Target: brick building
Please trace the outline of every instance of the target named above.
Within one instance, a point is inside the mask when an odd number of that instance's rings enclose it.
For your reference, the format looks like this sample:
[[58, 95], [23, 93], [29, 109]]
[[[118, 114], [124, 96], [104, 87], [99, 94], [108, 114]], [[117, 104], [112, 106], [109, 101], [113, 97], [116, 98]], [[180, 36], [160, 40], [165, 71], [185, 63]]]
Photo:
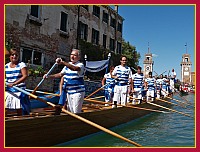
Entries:
[[27, 63], [29, 62], [32, 66], [36, 66], [40, 65], [46, 69], [48, 69], [54, 64], [56, 57], [61, 57], [65, 59], [69, 54], [72, 48], [79, 48], [79, 40], [82, 39], [95, 45], [99, 45], [116, 53], [121, 54], [122, 30], [123, 23], [124, 19], [118, 14], [118, 8], [116, 5], [114, 10], [110, 6], [98, 5], [5, 5], [5, 44], [10, 46], [14, 46], [20, 49], [20, 57], [21, 61]]

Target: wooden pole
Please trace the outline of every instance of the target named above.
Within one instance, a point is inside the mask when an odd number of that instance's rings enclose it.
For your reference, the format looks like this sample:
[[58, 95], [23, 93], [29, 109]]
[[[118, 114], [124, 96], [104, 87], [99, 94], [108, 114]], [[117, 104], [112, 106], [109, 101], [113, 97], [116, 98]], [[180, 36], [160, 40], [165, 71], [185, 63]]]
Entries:
[[[46, 78], [42, 78], [42, 79], [33, 91], [32, 94], [34, 94], [39, 87], [43, 82], [45, 79]], [[47, 76], [52, 72], [55, 67], [56, 67], [57, 63], [54, 63], [54, 64], [48, 72], [47, 72], [46, 76]]]
[[182, 102], [179, 100], [173, 98], [167, 97], [168, 98], [175, 101], [180, 103], [183, 104], [190, 106], [192, 106], [192, 105], [188, 103]]
[[184, 112], [180, 112], [166, 107], [156, 104], [155, 103], [147, 102], [147, 103], [155, 106], [160, 107], [164, 109], [166, 109], [170, 111], [178, 113], [186, 116], [194, 118], [191, 116], [191, 115], [183, 113]]
[[[39, 91], [34, 91], [37, 93], [46, 94], [55, 96], [59, 96], [61, 95], [57, 94], [47, 92]], [[28, 91], [32, 91], [34, 90], [26, 89], [24, 90]]]
[[184, 106], [173, 103], [162, 99], [157, 98], [155, 99], [159, 100], [163, 102], [167, 102], [165, 103], [171, 104], [177, 106], [182, 106], [180, 107], [187, 109], [191, 109]]
[[[97, 124], [93, 122], [82, 117], [70, 112], [63, 108], [62, 107], [62, 111], [67, 114], [86, 123], [99, 129], [118, 138], [125, 141], [130, 143], [138, 147], [141, 147], [141, 145], [137, 143], [122, 136], [112, 131]], [[53, 107], [57, 106], [56, 105], [41, 98], [37, 97], [37, 96], [22, 89], [15, 86], [12, 87], [19, 91], [24, 93], [25, 94], [30, 96], [49, 105]]]
[[[134, 106], [130, 106], [120, 105], [119, 104], [116, 106], [121, 106], [131, 108], [137, 109], [150, 111], [163, 113], [167, 113], [169, 112], [162, 111], [151, 109], [139, 107]], [[113, 103], [98, 101], [99, 100], [86, 99], [86, 98], [83, 100], [90, 102], [98, 104], [104, 104], [115, 105]]]

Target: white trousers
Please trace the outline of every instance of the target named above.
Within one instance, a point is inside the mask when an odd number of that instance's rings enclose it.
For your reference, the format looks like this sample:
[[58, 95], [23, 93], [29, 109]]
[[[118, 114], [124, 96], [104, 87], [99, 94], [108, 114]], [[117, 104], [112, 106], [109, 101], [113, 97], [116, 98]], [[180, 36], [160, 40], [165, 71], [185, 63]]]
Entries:
[[140, 88], [134, 88], [134, 91], [137, 91], [135, 92], [133, 92], [133, 99], [132, 103], [135, 104], [137, 99], [141, 100], [142, 98], [142, 94], [140, 90], [142, 89]]
[[67, 108], [70, 112], [75, 113], [81, 113], [83, 101], [84, 101], [85, 92], [79, 92], [81, 93], [67, 94]]
[[172, 92], [175, 92], [174, 87], [174, 80], [170, 79], [170, 88]]
[[155, 95], [155, 91], [153, 90], [148, 90], [147, 93], [147, 97], [154, 97]]
[[127, 101], [128, 87], [129, 86], [117, 86], [117, 84], [114, 88], [114, 94], [113, 101], [117, 101], [117, 104], [126, 105]]
[[21, 105], [19, 95], [20, 97], [21, 92], [14, 92], [16, 93], [6, 91], [5, 94], [5, 108], [12, 109], [21, 109], [22, 108]]

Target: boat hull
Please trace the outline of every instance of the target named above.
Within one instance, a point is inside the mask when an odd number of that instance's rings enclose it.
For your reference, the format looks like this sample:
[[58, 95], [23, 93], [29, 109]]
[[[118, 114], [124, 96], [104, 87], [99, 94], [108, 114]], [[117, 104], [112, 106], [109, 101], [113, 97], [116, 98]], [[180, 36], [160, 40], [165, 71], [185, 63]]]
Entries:
[[[68, 115], [63, 114], [61, 115], [55, 115], [32, 117], [11, 119], [5, 120], [5, 146], [8, 147], [48, 147], [82, 137], [96, 132], [101, 131], [100, 130], [75, 118]], [[80, 116], [85, 118], [106, 128], [113, 127], [136, 119], [151, 113], [151, 111], [135, 109], [136, 108], [122, 107], [108, 109], [91, 112], [86, 112], [78, 114]], [[151, 109], [158, 109], [160, 108], [146, 103], [138, 105], [136, 106]], [[166, 106], [166, 103], [161, 101], [155, 101], [155, 103], [161, 105]]]

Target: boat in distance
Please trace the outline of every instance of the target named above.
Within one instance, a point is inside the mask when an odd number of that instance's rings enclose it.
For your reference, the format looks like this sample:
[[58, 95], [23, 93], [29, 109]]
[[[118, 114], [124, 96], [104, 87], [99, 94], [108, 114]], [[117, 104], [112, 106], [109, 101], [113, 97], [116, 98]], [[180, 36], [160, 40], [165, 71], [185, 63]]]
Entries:
[[[56, 145], [62, 143], [85, 136], [100, 131], [100, 130], [92, 126], [69, 115], [64, 113], [57, 115], [53, 114], [52, 110], [46, 108], [46, 112], [37, 113], [27, 116], [21, 116], [9, 117], [5, 118], [5, 147], [47, 147]], [[76, 115], [78, 115], [102, 126], [106, 128], [110, 128], [142, 117], [146, 115], [151, 113], [153, 111], [139, 109], [128, 107], [120, 107], [114, 108], [103, 106], [99, 106], [95, 104], [94, 107], [93, 104], [83, 105], [83, 112]], [[133, 106], [135, 107], [156, 110], [161, 109], [158, 107], [145, 102], [141, 104], [135, 105]], [[166, 107], [166, 103], [156, 99], [153, 103], [161, 105]]]

